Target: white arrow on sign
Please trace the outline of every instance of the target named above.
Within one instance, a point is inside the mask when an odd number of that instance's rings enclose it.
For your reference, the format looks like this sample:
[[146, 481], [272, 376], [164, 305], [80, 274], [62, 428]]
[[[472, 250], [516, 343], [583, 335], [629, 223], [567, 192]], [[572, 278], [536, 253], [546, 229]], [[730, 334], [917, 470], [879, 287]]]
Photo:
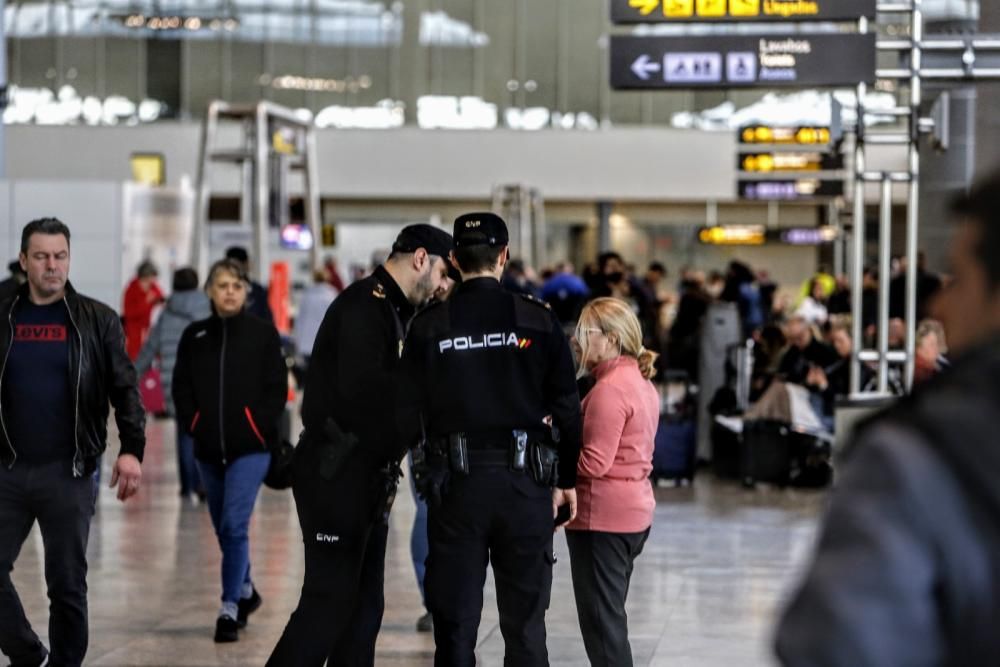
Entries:
[[643, 54], [632, 64], [631, 69], [633, 73], [643, 81], [649, 80], [650, 73], [662, 71], [660, 63], [652, 61], [648, 55]]

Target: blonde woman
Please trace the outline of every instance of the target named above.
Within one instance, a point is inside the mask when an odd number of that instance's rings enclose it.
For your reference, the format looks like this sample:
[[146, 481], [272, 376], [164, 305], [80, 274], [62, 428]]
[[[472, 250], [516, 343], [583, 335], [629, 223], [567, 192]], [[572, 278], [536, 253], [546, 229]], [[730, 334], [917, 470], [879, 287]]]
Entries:
[[576, 333], [581, 355], [581, 364], [597, 381], [583, 402], [583, 444], [578, 466], [578, 511], [576, 519], [566, 527], [578, 616], [590, 665], [632, 666], [632, 656], [628, 639], [625, 603], [633, 566], [648, 536], [656, 504], [649, 478], [652, 468], [654, 439], [659, 417], [659, 395], [651, 382], [656, 354], [643, 348], [640, 323], [626, 303], [609, 297], [591, 301], [582, 311]]

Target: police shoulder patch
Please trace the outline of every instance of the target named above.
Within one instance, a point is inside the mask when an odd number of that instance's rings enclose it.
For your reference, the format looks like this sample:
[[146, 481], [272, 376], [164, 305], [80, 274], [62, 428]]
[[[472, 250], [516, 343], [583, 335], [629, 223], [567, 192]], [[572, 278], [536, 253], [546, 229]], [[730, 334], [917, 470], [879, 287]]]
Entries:
[[533, 296], [522, 294], [517, 294], [520, 298], [514, 300], [516, 318], [518, 326], [541, 331], [551, 331], [555, 315], [549, 304]]
[[547, 302], [539, 298], [529, 294], [520, 293], [516, 294], [526, 301], [551, 311], [551, 305]]

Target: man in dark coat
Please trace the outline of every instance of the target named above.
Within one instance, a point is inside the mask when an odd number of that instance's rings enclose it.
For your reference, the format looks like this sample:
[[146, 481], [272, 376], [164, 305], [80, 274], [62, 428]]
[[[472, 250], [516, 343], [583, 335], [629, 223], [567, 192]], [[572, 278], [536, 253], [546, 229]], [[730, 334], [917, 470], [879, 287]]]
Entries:
[[1000, 174], [996, 174], [955, 206], [959, 224], [950, 256], [955, 278], [936, 305], [957, 358], [954, 367], [919, 388], [914, 395], [862, 427], [854, 436], [820, 537], [815, 558], [781, 620], [776, 637], [777, 655], [785, 667], [898, 667], [1000, 665], [1000, 634], [995, 629], [1000, 610], [1000, 447], [996, 436], [1000, 414], [1000, 245]]

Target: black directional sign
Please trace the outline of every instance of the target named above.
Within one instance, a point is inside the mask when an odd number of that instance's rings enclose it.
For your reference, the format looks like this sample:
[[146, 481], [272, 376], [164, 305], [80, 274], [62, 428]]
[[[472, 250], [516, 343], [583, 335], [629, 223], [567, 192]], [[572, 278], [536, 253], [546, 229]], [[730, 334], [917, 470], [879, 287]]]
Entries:
[[845, 196], [844, 179], [828, 180], [816, 178], [803, 178], [788, 180], [754, 180], [750, 179], [738, 181], [738, 196], [742, 199], [764, 201], [807, 201], [819, 198], [827, 198]]
[[845, 169], [845, 162], [843, 153], [802, 152], [798, 151], [783, 151], [779, 152], [768, 152], [742, 153], [737, 156], [737, 170], [754, 174], [771, 174], [793, 172], [805, 172], [836, 171]]
[[619, 90], [646, 89], [829, 87], [850, 87], [862, 82], [873, 83], [875, 79], [876, 53], [875, 34], [843, 34], [757, 35], [651, 36], [616, 35], [611, 37], [611, 87]]
[[763, 21], [775, 23], [813, 21], [855, 21], [863, 17], [874, 19], [876, 14], [876, 0], [611, 0], [611, 18], [614, 23], [624, 24], [645, 23], [667, 23], [702, 22], [707, 23]]

